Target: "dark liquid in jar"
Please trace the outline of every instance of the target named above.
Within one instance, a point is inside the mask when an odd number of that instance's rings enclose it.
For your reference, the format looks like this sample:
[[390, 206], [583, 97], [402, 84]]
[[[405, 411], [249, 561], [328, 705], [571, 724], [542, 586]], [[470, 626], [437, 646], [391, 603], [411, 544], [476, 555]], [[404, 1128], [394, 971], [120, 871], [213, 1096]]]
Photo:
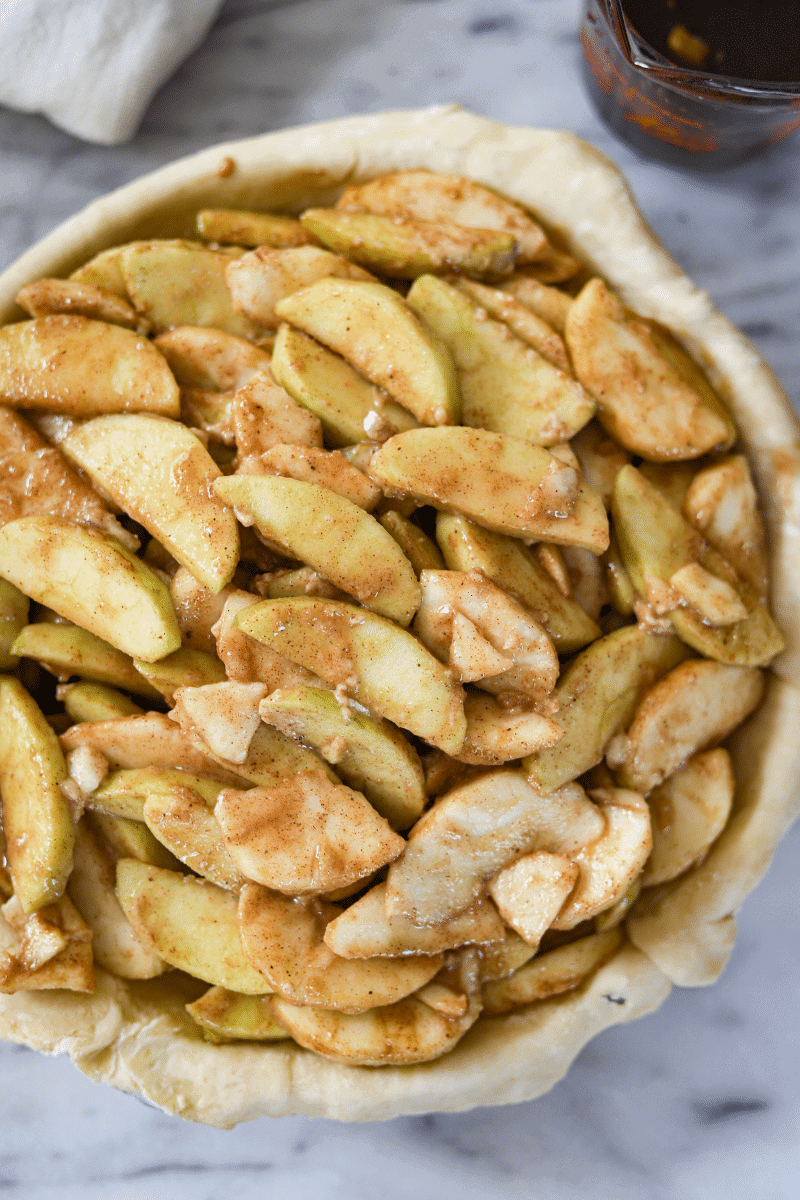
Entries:
[[800, 81], [800, 0], [623, 0], [622, 7], [629, 22], [644, 41], [660, 54], [676, 65], [743, 79], [792, 82]]

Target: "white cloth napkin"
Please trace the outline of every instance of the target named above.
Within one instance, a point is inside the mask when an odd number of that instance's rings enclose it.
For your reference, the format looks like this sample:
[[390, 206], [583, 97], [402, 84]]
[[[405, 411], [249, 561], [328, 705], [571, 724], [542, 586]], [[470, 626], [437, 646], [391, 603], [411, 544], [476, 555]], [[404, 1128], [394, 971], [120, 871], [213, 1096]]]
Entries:
[[23, 111], [42, 113], [61, 128], [85, 140], [114, 145], [132, 137], [153, 94], [202, 41], [220, 7], [222, 0], [0, 0], [0, 104]]

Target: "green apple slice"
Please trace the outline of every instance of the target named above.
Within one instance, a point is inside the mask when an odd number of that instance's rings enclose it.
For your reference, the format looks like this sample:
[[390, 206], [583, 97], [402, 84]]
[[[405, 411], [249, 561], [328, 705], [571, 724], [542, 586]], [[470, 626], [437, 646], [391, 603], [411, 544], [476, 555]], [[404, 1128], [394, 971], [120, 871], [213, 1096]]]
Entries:
[[199, 875], [228, 890], [238, 891], [245, 881], [226, 849], [221, 830], [212, 810], [193, 788], [176, 785], [165, 791], [150, 793], [142, 809], [147, 828], [169, 852]]
[[334, 209], [308, 209], [300, 216], [303, 227], [329, 249], [370, 269], [392, 277], [413, 279], [425, 273], [452, 270], [473, 274], [508, 274], [513, 267], [517, 248], [515, 236], [506, 232], [407, 218], [401, 221], [377, 214], [352, 213]]
[[118, 717], [142, 715], [143, 711], [136, 703], [127, 696], [113, 688], [95, 682], [80, 682], [60, 686], [57, 694], [64, 704], [65, 710], [73, 722], [77, 723], [112, 720]]
[[226, 680], [225, 668], [216, 655], [205, 651], [184, 646], [152, 665], [141, 659], [134, 659], [135, 670], [152, 683], [159, 696], [163, 696], [168, 702], [172, 703], [176, 689], [183, 687], [198, 687]]
[[144, 804], [152, 796], [161, 796], [170, 794], [174, 788], [191, 789], [208, 807], [212, 807], [224, 785], [212, 779], [197, 775], [187, 770], [163, 768], [129, 768], [111, 772], [104, 780], [101, 785], [87, 800], [87, 808], [111, 816], [126, 817], [133, 820], [144, 821]]
[[460, 419], [460, 399], [454, 365], [449, 351], [396, 292], [383, 284], [326, 278], [285, 298], [276, 305], [276, 314], [341, 355], [371, 381], [386, 390], [392, 398], [409, 410], [422, 424], [453, 424]]
[[651, 634], [630, 625], [598, 639], [571, 662], [555, 691], [559, 707], [554, 719], [565, 732], [560, 741], [525, 758], [522, 763], [532, 783], [543, 791], [549, 793], [577, 778], [601, 761], [607, 743], [631, 719], [643, 694], [655, 681], [688, 656], [687, 650], [677, 638]]
[[121, 816], [112, 816], [94, 811], [87, 818], [95, 829], [100, 833], [107, 844], [115, 859], [130, 858], [149, 865], [169, 870], [178, 870], [181, 864], [155, 836], [142, 821]]
[[519, 246], [519, 261], [527, 263], [538, 260], [549, 246], [544, 230], [519, 205], [500, 196], [484, 186], [466, 178], [432, 172], [422, 168], [381, 176], [364, 184], [352, 185], [345, 189], [336, 206], [343, 211], [376, 213], [396, 218], [454, 223], [458, 225], [503, 231], [513, 234]]
[[207, 241], [219, 243], [233, 243], [243, 246], [255, 247], [265, 245], [277, 248], [301, 246], [308, 243], [309, 237], [298, 219], [270, 213], [228, 209], [214, 210], [209, 209], [198, 212], [196, 220], [198, 232]]
[[411, 634], [377, 614], [340, 602], [307, 597], [266, 601], [244, 608], [235, 619], [241, 631], [267, 644], [292, 661], [311, 667], [327, 682], [342, 688], [366, 707], [449, 753], [460, 749], [466, 730], [462, 688], [453, 681], [449, 671]]
[[432, 275], [423, 275], [413, 284], [406, 301], [448, 347], [454, 359], [462, 401], [462, 420], [466, 425], [491, 430], [547, 446], [568, 440], [592, 418], [596, 405], [578, 381], [555, 365], [515, 333], [504, 321], [492, 319], [477, 301], [457, 287]]
[[507, 325], [521, 340], [533, 348], [555, 366], [568, 375], [572, 375], [572, 368], [563, 340], [550, 323], [507, 291], [487, 286], [474, 280], [455, 279], [449, 281], [468, 296], [493, 317]]
[[352, 788], [364, 794], [378, 812], [396, 829], [408, 828], [421, 813], [426, 802], [422, 769], [416, 752], [398, 730], [386, 721], [377, 721], [353, 710], [346, 719], [338, 702], [331, 692], [310, 687], [275, 690], [262, 701], [259, 710], [263, 720], [289, 736], [310, 744], [332, 763], [343, 780]]
[[[753, 667], [767, 665], [784, 647], [783, 637], [752, 585], [738, 578], [726, 562], [636, 468], [627, 465], [617, 475], [612, 503], [615, 530], [623, 563], [640, 596], [648, 602], [657, 600], [680, 638], [702, 655], [730, 665]], [[670, 582], [681, 569], [697, 563], [716, 578], [734, 587], [749, 614], [743, 619], [721, 626], [710, 625], [702, 611], [681, 603], [683, 598]]]
[[139, 937], [168, 963], [208, 983], [249, 995], [264, 994], [272, 990], [265, 978], [248, 963], [242, 950], [237, 923], [237, 897], [230, 892], [196, 878], [146, 865], [132, 859], [122, 859], [117, 865], [117, 894], [124, 913]]
[[655, 463], [696, 458], [708, 452], [729, 449], [737, 432], [722, 403], [699, 368], [680, 346], [648, 322], [627, 310], [599, 279], [592, 279], [573, 302], [566, 321], [565, 335], [578, 379], [598, 403], [598, 418], [608, 432], [630, 451]]
[[234, 309], [225, 280], [225, 270], [231, 260], [230, 255], [201, 248], [163, 243], [133, 243], [121, 253], [121, 268], [127, 291], [136, 309], [147, 317], [157, 333], [182, 325], [207, 326], [250, 340], [257, 340], [263, 330]]
[[573, 301], [573, 296], [555, 287], [548, 286], [529, 275], [517, 273], [502, 282], [502, 291], [509, 294], [531, 311], [542, 319], [556, 331], [563, 336], [567, 314]]
[[0, 579], [0, 670], [11, 670], [18, 664], [18, 652], [14, 651], [13, 647], [20, 634], [25, 627], [28, 619], [29, 599], [16, 587], [4, 579]]
[[91, 528], [80, 526], [56, 517], [25, 517], [0, 528], [0, 574], [30, 597], [126, 653], [153, 663], [181, 646], [181, 638], [168, 589], [155, 572], [113, 538]]
[[275, 1021], [268, 998], [238, 994], [220, 987], [213, 987], [197, 1000], [186, 1005], [186, 1012], [201, 1026], [205, 1040], [216, 1043], [234, 1040], [263, 1041], [285, 1040], [291, 1036], [286, 1029]]
[[530, 549], [516, 539], [484, 529], [464, 517], [440, 512], [437, 516], [436, 535], [447, 567], [451, 570], [480, 572], [527, 608], [547, 631], [559, 653], [565, 655], [580, 649], [600, 636], [600, 629], [576, 602], [563, 596], [550, 576], [539, 563]]
[[290, 556], [306, 563], [335, 585], [374, 611], [407, 626], [419, 604], [420, 594], [419, 585], [412, 566], [395, 541], [377, 520], [353, 502], [322, 486], [280, 476], [229, 476], [217, 480], [215, 490], [228, 503], [253, 515], [258, 530]]
[[238, 564], [239, 548], [238, 531], [233, 511], [213, 495], [211, 484], [221, 472], [195, 434], [179, 423], [157, 420], [144, 414], [101, 417], [73, 429], [60, 445], [64, 454], [88, 473], [92, 481], [153, 535], [214, 594], [220, 591], [230, 580]]
[[411, 563], [417, 575], [427, 569], [435, 570], [444, 568], [444, 560], [436, 544], [424, 532], [421, 528], [395, 510], [389, 510], [380, 515], [380, 523], [392, 536]]
[[279, 327], [273, 351], [271, 370], [276, 381], [296, 400], [317, 416], [321, 422], [327, 443], [334, 447], [347, 446], [364, 438], [373, 429], [387, 435], [416, 427], [418, 423], [409, 411], [391, 399], [386, 392], [370, 382], [345, 360], [302, 332], [285, 323]]
[[15, 893], [24, 911], [31, 913], [57, 900], [63, 893], [71, 869], [74, 841], [74, 822], [67, 802], [58, 785], [67, 778], [65, 761], [56, 736], [35, 702], [18, 680], [4, 676], [0, 681], [0, 789], [3, 801], [3, 828], [6, 846], [5, 854]]
[[607, 548], [609, 539], [608, 520], [600, 496], [591, 489], [575, 469], [558, 459], [543, 448], [517, 438], [484, 430], [461, 427], [455, 428], [410, 430], [390, 438], [372, 457], [369, 474], [386, 490], [396, 491], [443, 510], [460, 513], [488, 529], [532, 541], [544, 540], [560, 545], [577, 545], [599, 556]]
[[236, 310], [252, 321], [269, 329], [275, 328], [280, 322], [274, 307], [285, 297], [326, 277], [370, 281], [374, 278], [360, 266], [317, 246], [306, 245], [276, 250], [263, 245], [228, 264], [226, 271], [226, 281]]
[[140, 674], [130, 657], [86, 630], [74, 625], [44, 622], [23, 628], [12, 648], [12, 653], [36, 660], [61, 679], [75, 675], [126, 690], [150, 699], [160, 699], [161, 693]]
[[171, 417], [179, 417], [179, 392], [177, 384], [163, 357], [147, 339], [122, 327], [78, 316], [49, 316], [5, 326], [0, 331], [0, 396], [6, 404], [82, 417], [105, 413], [145, 411]]

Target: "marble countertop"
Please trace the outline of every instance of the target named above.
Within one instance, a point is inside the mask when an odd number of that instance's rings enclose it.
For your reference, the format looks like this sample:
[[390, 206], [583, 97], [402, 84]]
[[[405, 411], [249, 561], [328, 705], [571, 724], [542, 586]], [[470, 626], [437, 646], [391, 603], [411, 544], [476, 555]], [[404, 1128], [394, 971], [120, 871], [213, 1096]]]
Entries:
[[[654, 1016], [598, 1036], [551, 1094], [531, 1104], [355, 1127], [301, 1118], [258, 1121], [226, 1133], [185, 1124], [125, 1095], [88, 1082], [66, 1061], [0, 1046], [0, 1194], [10, 1200], [135, 1200], [157, 1196], [162, 1200], [273, 1199], [356, 1200], [436, 1195], [438, 1200], [486, 1197], [597, 1200], [791, 1200], [800, 1176], [800, 952], [797, 876], [800, 827], [784, 840], [768, 876], [741, 912], [739, 941], [722, 980], [710, 990], [677, 990]], [[155, 97], [137, 138], [122, 148], [89, 147], [39, 119], [0, 109], [0, 267], [89, 200], [158, 165], [214, 142], [326, 117], [451, 101], [506, 122], [571, 130], [591, 140], [621, 166], [658, 237], [687, 272], [756, 343], [800, 408], [800, 144], [796, 139], [741, 167], [716, 175], [683, 174], [640, 159], [602, 127], [581, 89], [575, 0], [227, 0], [206, 42]]]

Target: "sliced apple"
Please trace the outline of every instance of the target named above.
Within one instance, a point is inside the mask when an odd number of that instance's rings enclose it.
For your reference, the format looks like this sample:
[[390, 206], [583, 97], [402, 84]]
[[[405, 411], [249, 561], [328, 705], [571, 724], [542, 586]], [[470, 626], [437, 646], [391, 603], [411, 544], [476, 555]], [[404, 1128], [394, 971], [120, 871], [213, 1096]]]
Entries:
[[199, 686], [182, 687], [176, 690], [171, 718], [177, 721], [186, 732], [195, 733], [216, 756], [232, 763], [241, 764], [246, 762], [250, 745], [260, 723], [258, 705], [268, 691], [265, 684], [222, 681]]
[[67, 714], [74, 723], [112, 720], [118, 717], [142, 715], [144, 711], [135, 702], [121, 692], [102, 684], [87, 682], [79, 682], [71, 684], [61, 685], [57, 690], [57, 698], [63, 702]]
[[596, 842], [582, 850], [574, 859], [579, 869], [578, 879], [568, 899], [552, 923], [556, 930], [570, 929], [610, 908], [622, 898], [641, 871], [652, 849], [650, 810], [642, 795], [619, 788], [600, 788], [590, 790], [591, 799], [599, 806], [605, 820], [605, 830]]
[[468, 690], [465, 696], [465, 713], [467, 720], [467, 732], [463, 745], [453, 756], [460, 762], [482, 766], [498, 766], [504, 763], [520, 759], [544, 748], [555, 745], [565, 734], [557, 722], [534, 711], [521, 711], [505, 708], [489, 695]]
[[21, 929], [14, 929], [1, 914], [8, 914], [10, 904], [16, 904], [16, 898], [5, 905], [0, 916], [0, 992], [11, 994], [22, 991], [66, 990], [91, 994], [96, 989], [92, 953], [92, 932], [68, 897], [64, 896], [26, 919]]
[[427, 569], [433, 570], [444, 569], [444, 560], [435, 542], [418, 526], [393, 508], [381, 513], [379, 519], [381, 524], [392, 536], [411, 563], [417, 575]]
[[565, 736], [557, 743], [526, 758], [523, 765], [531, 781], [546, 793], [578, 777], [601, 761], [606, 747], [613, 736], [630, 721], [641, 698], [653, 682], [688, 655], [678, 639], [644, 632], [635, 627], [625, 627], [597, 640], [569, 664], [556, 690], [558, 704], [557, 721]]
[[512, 270], [517, 253], [517, 243], [513, 235], [503, 231], [462, 226], [447, 222], [432, 222], [407, 217], [401, 220], [371, 213], [352, 213], [335, 209], [307, 209], [300, 217], [303, 227], [329, 249], [370, 269], [391, 277], [413, 279], [425, 273], [452, 270], [478, 275], [505, 275]]
[[79, 316], [49, 316], [5, 326], [0, 331], [0, 397], [4, 403], [29, 409], [41, 409], [77, 417], [95, 416], [100, 413], [149, 412], [170, 417], [179, 416], [179, 390], [166, 361], [147, 339], [120, 326]]
[[338, 353], [375, 384], [385, 389], [393, 399], [405, 407], [422, 423], [436, 425], [453, 424], [460, 418], [460, 399], [455, 371], [449, 351], [396, 292], [383, 284], [326, 278], [287, 297], [276, 305], [277, 315]]
[[623, 935], [619, 927], [600, 933], [595, 933], [539, 955], [506, 979], [485, 983], [483, 987], [484, 1010], [488, 1016], [496, 1016], [534, 1001], [543, 1000], [575, 988], [612, 956], [622, 944]]
[[11, 649], [28, 623], [29, 599], [16, 587], [4, 579], [0, 579], [0, 670], [6, 671], [15, 668], [18, 663], [18, 655]]
[[264, 245], [228, 264], [226, 271], [226, 281], [235, 309], [245, 317], [261, 326], [274, 329], [280, 322], [275, 310], [277, 303], [285, 297], [326, 277], [331, 277], [367, 281], [373, 278], [367, 271], [343, 258], [313, 245], [306, 245], [290, 248], [274, 249]]
[[352, 466], [340, 451], [328, 451], [320, 448], [295, 445], [279, 444], [260, 454], [253, 461], [253, 468], [245, 472], [243, 462], [238, 465], [239, 473], [273, 474], [323, 486], [335, 492], [368, 512], [373, 510], [381, 498], [381, 491], [363, 472]]
[[124, 915], [116, 895], [114, 858], [84, 820], [77, 826], [73, 869], [68, 886], [69, 896], [92, 931], [92, 949], [97, 965], [124, 979], [147, 979], [162, 975], [166, 964], [151, 948], [139, 939]]
[[335, 447], [347, 446], [366, 437], [379, 442], [399, 431], [416, 427], [418, 423], [409, 411], [391, 399], [387, 392], [373, 384], [341, 357], [286, 322], [279, 327], [273, 352], [272, 369], [274, 377], [292, 397], [317, 416], [322, 423], [327, 443]]
[[630, 454], [611, 438], [598, 421], [593, 420], [577, 433], [571, 444], [587, 482], [600, 494], [606, 507], [610, 506], [616, 477], [620, 470], [630, 462]]
[[342, 912], [340, 907], [319, 900], [291, 899], [249, 882], [240, 892], [239, 915], [241, 939], [249, 960], [265, 977], [277, 994], [295, 1004], [310, 1004], [347, 1013], [360, 1013], [381, 1005], [390, 1004], [414, 992], [434, 977], [443, 965], [443, 957], [434, 955], [412, 956], [397, 959], [381, 958], [365, 960], [339, 958], [322, 941], [327, 924]]
[[198, 232], [207, 241], [219, 243], [234, 243], [238, 245], [255, 247], [264, 245], [279, 248], [305, 245], [310, 239], [297, 219], [277, 214], [226, 209], [207, 209], [198, 212], [196, 221]]
[[501, 283], [503, 292], [508, 293], [542, 319], [556, 331], [563, 336], [566, 318], [574, 298], [560, 289], [546, 285], [530, 275], [520, 272]]
[[764, 673], [756, 668], [733, 667], [711, 661], [693, 659], [676, 666], [647, 692], [636, 710], [628, 732], [619, 736], [608, 748], [607, 761], [622, 785], [646, 794], [676, 771], [695, 753], [721, 741], [753, 711], [764, 693]]
[[461, 516], [439, 512], [436, 527], [437, 538], [448, 569], [465, 572], [478, 571], [521, 603], [546, 630], [560, 654], [570, 654], [600, 636], [600, 630], [579, 605], [565, 596], [528, 547], [522, 545], [517, 539], [487, 530]]
[[221, 472], [197, 437], [183, 425], [138, 414], [97, 418], [73, 430], [60, 445], [65, 455], [88, 473], [94, 482], [159, 541], [212, 592], [219, 592], [230, 580], [238, 562], [240, 542], [233, 510], [214, 496], [212, 485]]
[[421, 504], [432, 504], [440, 510], [458, 513], [491, 530], [531, 541], [545, 540], [560, 545], [578, 545], [599, 555], [608, 547], [608, 520], [601, 500], [576, 471], [543, 448], [517, 438], [480, 429], [458, 428], [411, 430], [392, 437], [378, 449], [370, 461], [370, 474], [386, 492], [414, 497]]
[[87, 813], [86, 818], [94, 830], [99, 833], [115, 859], [131, 858], [145, 864], [168, 870], [178, 870], [180, 865], [176, 858], [150, 831], [141, 820], [118, 816], [111, 816], [98, 812]]
[[143, 804], [143, 816], [148, 829], [168, 851], [197, 874], [224, 888], [237, 892], [246, 880], [237, 869], [226, 849], [221, 830], [212, 810], [193, 788], [175, 784], [166, 791], [151, 792]]
[[[5, 406], [0, 406], [0, 525], [24, 516], [39, 515], [58, 516], [84, 524], [93, 525], [119, 539], [129, 550], [139, 550], [139, 539], [120, 524], [87, 481], [69, 467], [59, 449], [52, 445], [18, 414]], [[73, 425], [70, 418], [55, 418]], [[59, 438], [59, 444], [68, 431], [68, 427]]]
[[263, 453], [278, 445], [286, 444], [322, 447], [322, 425], [318, 418], [278, 383], [272, 372], [263, 371], [255, 375], [230, 396], [230, 405], [233, 436], [240, 459]]
[[682, 359], [664, 352], [668, 349], [651, 324], [625, 309], [598, 278], [587, 283], [570, 308], [564, 333], [578, 379], [598, 403], [598, 417], [603, 426], [627, 449], [651, 461], [662, 462], [696, 458], [710, 451], [728, 449], [737, 433], [721, 401], [691, 358], [692, 375]]
[[100, 786], [87, 800], [87, 808], [111, 816], [119, 816], [144, 822], [144, 803], [152, 795], [169, 795], [176, 788], [190, 788], [211, 809], [224, 785], [216, 780], [177, 768], [146, 767], [115, 770], [106, 777]]
[[312, 688], [275, 689], [259, 706], [262, 719], [288, 736], [312, 746], [335, 767], [336, 771], [349, 786], [363, 793], [379, 813], [396, 829], [408, 828], [421, 813], [426, 801], [422, 769], [416, 752], [398, 730], [387, 721], [378, 721], [354, 710], [346, 716], [330, 691]]
[[215, 1043], [240, 1040], [255, 1041], [272, 1041], [281, 1040], [291, 1037], [286, 1029], [275, 1021], [268, 997], [243, 995], [220, 987], [213, 987], [197, 1000], [186, 1005], [186, 1012], [201, 1026], [205, 1040]]
[[386, 911], [389, 916], [403, 915], [418, 924], [433, 925], [458, 914], [474, 902], [486, 880], [523, 853], [541, 849], [554, 853], [571, 853], [596, 840], [603, 833], [604, 823], [598, 809], [587, 799], [582, 788], [574, 784], [546, 798], [529, 784], [518, 770], [489, 771], [473, 781], [457, 787], [436, 801], [411, 830], [405, 853], [390, 867], [387, 882]]
[[692, 756], [688, 763], [650, 793], [648, 800], [652, 815], [653, 850], [644, 868], [643, 879], [644, 886], [652, 886], [670, 881], [680, 875], [702, 858], [724, 828], [730, 814], [735, 788], [735, 781], [729, 754], [721, 748]]
[[461, 687], [454, 683], [447, 669], [411, 634], [369, 610], [334, 601], [295, 598], [265, 601], [241, 611], [234, 620], [241, 631], [270, 646], [294, 662], [314, 668], [329, 683], [352, 696], [371, 711], [390, 720], [445, 751], [453, 753], [462, 745], [466, 728]]
[[30, 914], [62, 897], [71, 868], [74, 840], [74, 823], [69, 806], [59, 786], [67, 777], [65, 762], [56, 736], [35, 702], [17, 679], [3, 676], [0, 680], [0, 789], [3, 801], [3, 830], [5, 837], [5, 854], [15, 893], [24, 911]]
[[164, 356], [180, 385], [222, 392], [234, 391], [249, 381], [255, 374], [269, 369], [270, 354], [245, 339], [218, 329], [186, 325], [180, 325], [160, 334], [153, 343]]
[[289, 895], [332, 892], [366, 878], [401, 854], [405, 844], [361, 794], [341, 784], [334, 784], [320, 771], [303, 771], [270, 787], [257, 787], [246, 792], [224, 789], [215, 808], [229, 854], [244, 876]]
[[65, 623], [40, 622], [23, 629], [13, 646], [11, 653], [36, 660], [63, 681], [74, 675], [114, 686], [150, 699], [159, 699], [161, 693], [144, 678], [136, 668], [131, 657], [80, 627]]
[[229, 504], [252, 515], [259, 531], [282, 548], [287, 555], [305, 562], [337, 586], [383, 616], [407, 626], [419, 603], [419, 585], [411, 565], [394, 540], [375, 519], [355, 504], [327, 488], [293, 479], [267, 476], [231, 476], [217, 480], [216, 492]]
[[525, 304], [506, 291], [491, 287], [473, 280], [457, 279], [450, 281], [495, 319], [504, 323], [519, 338], [567, 375], [572, 375], [572, 369], [563, 340], [550, 323]]
[[239, 938], [237, 919], [237, 899], [232, 893], [207, 882], [188, 876], [146, 865], [131, 859], [124, 859], [117, 863], [117, 895], [126, 917], [140, 938], [168, 963], [206, 982], [249, 995], [265, 994], [271, 990], [269, 983], [245, 958]]
[[432, 926], [417, 925], [402, 915], [388, 916], [385, 907], [386, 884], [381, 882], [326, 925], [324, 938], [326, 945], [339, 956], [349, 958], [395, 957], [410, 954], [436, 954], [465, 944], [490, 945], [502, 942], [505, 931], [497, 912], [489, 901], [481, 896], [468, 908], [454, 917]]
[[208, 326], [251, 340], [257, 340], [262, 331], [258, 325], [244, 317], [234, 309], [225, 281], [225, 271], [231, 260], [229, 255], [202, 248], [164, 243], [133, 243], [121, 252], [121, 268], [128, 294], [137, 311], [147, 317], [157, 333], [182, 325]]
[[226, 678], [224, 666], [216, 656], [206, 651], [182, 646], [171, 654], [151, 665], [142, 659], [133, 659], [136, 670], [171, 704], [174, 700], [176, 691], [182, 688], [196, 688], [221, 682]]
[[768, 568], [764, 526], [759, 510], [759, 503], [746, 458], [739, 454], [699, 471], [690, 482], [683, 501], [683, 511], [686, 517], [731, 564], [740, 576], [750, 584], [762, 598], [767, 594]]
[[77, 315], [121, 326], [144, 336], [150, 332], [150, 325], [127, 301], [109, 289], [91, 283], [53, 278], [45, 278], [26, 285], [17, 294], [16, 301], [31, 317], [36, 318], [53, 315]]
[[[421, 576], [422, 600], [414, 624], [414, 631], [431, 651], [459, 671], [463, 682], [475, 681], [482, 689], [497, 694], [519, 693], [534, 702], [544, 702], [552, 691], [559, 673], [558, 657], [549, 636], [527, 611], [498, 587], [478, 574], [453, 571], [424, 571]], [[470, 628], [457, 617], [466, 618]]]
[[313, 671], [305, 669], [279, 653], [268, 644], [261, 643], [241, 631], [236, 622], [237, 615], [243, 610], [260, 602], [251, 592], [235, 591], [226, 601], [222, 615], [212, 631], [216, 639], [217, 653], [224, 664], [229, 679], [244, 683], [260, 682], [265, 684], [269, 693], [279, 687], [310, 686], [324, 686], [323, 681]]
[[522, 857], [500, 871], [489, 881], [488, 890], [505, 922], [513, 928], [530, 946], [537, 948], [545, 931], [549, 928], [575, 886], [579, 873], [578, 865], [565, 856], [549, 854], [543, 850]]
[[337, 208], [344, 211], [377, 213], [396, 218], [448, 222], [458, 225], [504, 231], [512, 234], [519, 245], [519, 262], [530, 262], [539, 259], [548, 247], [546, 235], [538, 223], [519, 206], [478, 183], [462, 177], [415, 169], [381, 176], [373, 181], [348, 186], [337, 203]]
[[179, 648], [181, 640], [169, 592], [155, 572], [110, 537], [93, 529], [79, 526], [57, 517], [25, 517], [0, 528], [0, 574], [18, 587], [22, 592], [127, 654], [153, 662]]
[[407, 303], [446, 344], [453, 357], [462, 398], [462, 420], [466, 425], [486, 429], [549, 446], [567, 440], [592, 418], [597, 405], [573, 376], [550, 361], [502, 320], [493, 319], [472, 295], [432, 275], [423, 275], [415, 281], [407, 296]]

